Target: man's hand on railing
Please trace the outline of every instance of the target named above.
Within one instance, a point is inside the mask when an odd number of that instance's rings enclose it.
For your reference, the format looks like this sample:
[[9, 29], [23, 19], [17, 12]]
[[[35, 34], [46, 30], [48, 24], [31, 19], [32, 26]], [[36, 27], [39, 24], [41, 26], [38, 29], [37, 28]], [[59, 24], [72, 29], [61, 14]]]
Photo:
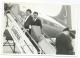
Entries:
[[26, 32], [30, 30], [28, 29], [23, 28], [23, 32]]
[[29, 29], [31, 29], [31, 25], [29, 25]]

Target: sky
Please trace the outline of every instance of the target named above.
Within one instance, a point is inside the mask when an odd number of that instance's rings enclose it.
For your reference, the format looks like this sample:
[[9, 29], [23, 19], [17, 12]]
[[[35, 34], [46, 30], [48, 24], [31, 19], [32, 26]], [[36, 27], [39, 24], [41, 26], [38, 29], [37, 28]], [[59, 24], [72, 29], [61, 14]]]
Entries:
[[59, 15], [58, 14], [60, 11], [62, 7], [61, 6], [63, 5], [57, 5], [46, 3], [19, 3], [21, 8], [19, 8], [23, 11], [27, 10], [25, 9], [30, 9], [34, 11], [36, 11], [43, 14], [53, 16]]

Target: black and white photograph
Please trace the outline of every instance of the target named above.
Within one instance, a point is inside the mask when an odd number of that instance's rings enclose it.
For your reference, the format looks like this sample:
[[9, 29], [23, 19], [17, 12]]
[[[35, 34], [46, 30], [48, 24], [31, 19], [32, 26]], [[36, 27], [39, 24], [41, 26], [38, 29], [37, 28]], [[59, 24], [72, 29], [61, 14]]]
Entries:
[[76, 6], [68, 4], [67, 5], [65, 4], [60, 4], [46, 3], [42, 2], [44, 3], [34, 3], [30, 2], [30, 3], [27, 2], [13, 3], [4, 2], [3, 4], [4, 4], [3, 8], [4, 14], [3, 12], [4, 16], [4, 21], [3, 25], [4, 29], [3, 34], [3, 52], [1, 53], [6, 54], [14, 54], [14, 55], [18, 54], [21, 55], [19, 54], [32, 55], [76, 55], [76, 49], [75, 45], [76, 35], [76, 27], [75, 23], [74, 10], [76, 7]]

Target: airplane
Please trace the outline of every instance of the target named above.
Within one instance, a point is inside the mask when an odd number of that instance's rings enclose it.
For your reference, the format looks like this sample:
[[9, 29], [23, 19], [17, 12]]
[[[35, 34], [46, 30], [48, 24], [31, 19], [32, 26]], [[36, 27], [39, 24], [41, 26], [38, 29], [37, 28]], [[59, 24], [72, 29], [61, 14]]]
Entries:
[[[37, 43], [34, 41], [30, 35], [29, 33], [30, 38], [31, 37], [30, 41], [29, 39], [24, 33], [21, 29], [22, 25], [21, 27], [21, 22], [23, 21], [19, 21], [23, 19], [20, 17], [20, 9], [18, 7], [20, 6], [15, 5], [14, 7], [10, 12], [10, 14], [7, 14], [8, 18], [8, 23], [9, 25], [7, 29], [11, 35], [15, 43], [18, 47], [20, 49], [21, 53], [32, 54], [37, 54], [37, 49], [36, 51], [37, 48], [36, 47], [38, 47], [38, 49], [39, 49], [41, 54], [52, 54], [56, 52], [55, 49], [55, 47], [53, 46], [48, 42], [44, 39], [39, 43]], [[65, 5], [63, 6], [62, 7], [62, 8], [58, 16], [52, 17], [53, 16], [44, 15], [40, 15], [39, 18], [41, 19], [43, 32], [47, 35], [46, 36], [41, 38], [46, 38], [44, 37], [49, 38], [55, 38], [61, 31], [62, 33], [62, 30], [66, 27], [67, 27], [65, 24], [64, 22], [64, 24], [58, 21], [57, 19], [59, 19], [59, 16], [65, 19], [67, 18], [67, 14], [65, 18], [64, 17], [64, 16], [67, 12], [67, 8], [66, 7], [69, 7]], [[46, 44], [44, 46], [41, 44]], [[48, 49], [48, 50], [45, 48], [46, 46]], [[23, 14], [22, 15], [25, 13], [21, 11]], [[68, 12], [70, 10], [69, 8]], [[65, 7], [66, 9], [65, 11]], [[63, 16], [60, 16], [61, 15]]]

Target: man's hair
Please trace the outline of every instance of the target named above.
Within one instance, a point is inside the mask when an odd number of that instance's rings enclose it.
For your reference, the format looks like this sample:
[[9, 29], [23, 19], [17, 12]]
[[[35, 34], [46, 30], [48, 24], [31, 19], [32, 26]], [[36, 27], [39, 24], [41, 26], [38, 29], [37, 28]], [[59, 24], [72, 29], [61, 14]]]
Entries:
[[34, 12], [33, 14], [37, 14], [38, 16], [38, 12]]
[[29, 9], [25, 10], [28, 11], [31, 13], [33, 12]]
[[64, 31], [70, 31], [68, 27], [64, 29], [62, 30]]

